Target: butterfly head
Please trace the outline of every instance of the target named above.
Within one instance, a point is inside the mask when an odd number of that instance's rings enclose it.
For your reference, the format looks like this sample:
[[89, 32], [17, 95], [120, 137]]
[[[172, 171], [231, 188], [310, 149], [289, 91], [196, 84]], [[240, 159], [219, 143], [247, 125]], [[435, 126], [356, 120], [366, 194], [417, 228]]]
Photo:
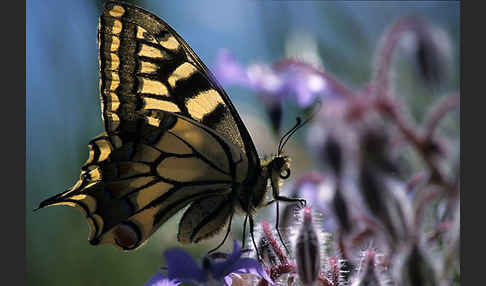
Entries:
[[280, 188], [284, 180], [289, 178], [291, 174], [290, 167], [291, 158], [288, 156], [280, 154], [275, 156], [274, 156], [264, 162], [263, 165], [266, 170], [267, 178], [270, 179], [272, 189], [274, 197], [278, 196]]
[[291, 160], [289, 156], [284, 155], [280, 154], [272, 158], [270, 165], [271, 167], [271, 176], [273, 180], [275, 176], [275, 179], [284, 179], [284, 180], [290, 177], [291, 172], [290, 171], [290, 164]]

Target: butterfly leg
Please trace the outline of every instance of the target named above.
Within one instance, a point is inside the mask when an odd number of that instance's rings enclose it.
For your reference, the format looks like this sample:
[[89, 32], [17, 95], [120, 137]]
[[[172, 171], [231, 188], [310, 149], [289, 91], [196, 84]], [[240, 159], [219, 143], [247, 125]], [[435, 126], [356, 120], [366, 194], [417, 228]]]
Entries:
[[275, 198], [274, 200], [272, 200], [269, 202], [265, 204], [265, 207], [270, 205], [276, 202]]
[[250, 215], [248, 215], [249, 219], [250, 229], [251, 238], [255, 249], [257, 258], [259, 262], [263, 261], [259, 253], [259, 252], [258, 248], [255, 242], [254, 235], [254, 224], [253, 217]]
[[242, 247], [245, 248], [246, 236], [246, 227], [248, 219], [248, 213], [245, 217], [243, 224], [243, 232], [242, 243]]
[[276, 223], [275, 228], [279, 237], [279, 238], [287, 253], [287, 254], [291, 254], [290, 253], [284, 241], [280, 232], [279, 225], [279, 203], [277, 199], [276, 204]]
[[307, 203], [305, 199], [301, 198], [291, 198], [283, 196], [278, 195], [274, 197], [275, 199], [267, 204], [267, 205], [274, 202], [275, 201], [292, 202], [301, 204], [301, 207], [305, 207]]
[[306, 203], [305, 199], [297, 198], [289, 198], [284, 196], [280, 196], [279, 193], [279, 189], [277, 183], [276, 185], [272, 179], [271, 181], [272, 188], [273, 192], [273, 195], [274, 199], [266, 204], [266, 206], [267, 206], [275, 202], [276, 202], [276, 211], [277, 215], [275, 228], [279, 237], [279, 238], [287, 253], [288, 254], [290, 253], [282, 237], [279, 227], [279, 201], [290, 202], [297, 202], [303, 205], [305, 207]]

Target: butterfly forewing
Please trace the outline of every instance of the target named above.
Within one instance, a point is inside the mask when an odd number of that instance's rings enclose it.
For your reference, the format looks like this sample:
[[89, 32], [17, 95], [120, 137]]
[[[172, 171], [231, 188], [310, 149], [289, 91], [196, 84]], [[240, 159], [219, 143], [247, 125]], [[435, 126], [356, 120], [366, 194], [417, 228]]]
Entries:
[[256, 166], [259, 162], [255, 148], [247, 130], [228, 97], [199, 58], [178, 34], [162, 20], [147, 11], [128, 5], [110, 1], [105, 6], [104, 12], [100, 19], [99, 38], [102, 108], [106, 131], [110, 132], [115, 130], [132, 131], [133, 126], [127, 123], [145, 110], [162, 110], [177, 113], [190, 118], [215, 130], [246, 153], [251, 163]]

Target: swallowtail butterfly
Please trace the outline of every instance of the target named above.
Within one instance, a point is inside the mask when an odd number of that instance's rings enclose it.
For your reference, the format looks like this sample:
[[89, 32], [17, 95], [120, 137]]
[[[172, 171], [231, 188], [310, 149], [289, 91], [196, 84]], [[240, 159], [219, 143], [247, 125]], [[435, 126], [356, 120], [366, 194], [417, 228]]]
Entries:
[[98, 32], [101, 106], [105, 132], [89, 142], [89, 158], [82, 168], [80, 178], [73, 187], [42, 202], [40, 208], [53, 205], [67, 205], [79, 208], [87, 218], [90, 228], [89, 240], [91, 244], [109, 243], [124, 250], [131, 250], [140, 246], [162, 225], [176, 213], [187, 207], [179, 223], [177, 238], [180, 243], [194, 243], [211, 237], [228, 225], [228, 235], [233, 215], [246, 215], [253, 233], [255, 211], [268, 204], [265, 199], [269, 181], [273, 192], [274, 201], [306, 201], [299, 199], [291, 199], [279, 195], [280, 180], [290, 177], [289, 158], [280, 154], [267, 160], [260, 160], [248, 131], [227, 95], [204, 64], [183, 39], [165, 22], [153, 14], [135, 6], [118, 2], [107, 2], [100, 18]]

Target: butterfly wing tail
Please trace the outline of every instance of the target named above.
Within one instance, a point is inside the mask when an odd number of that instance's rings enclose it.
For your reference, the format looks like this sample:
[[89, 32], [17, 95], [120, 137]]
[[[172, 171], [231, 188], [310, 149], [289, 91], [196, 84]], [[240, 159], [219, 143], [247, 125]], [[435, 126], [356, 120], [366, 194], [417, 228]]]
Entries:
[[61, 193], [55, 195], [42, 201], [36, 209], [33, 210], [36, 211], [45, 207], [46, 207], [57, 204], [57, 203], [61, 202], [63, 197], [72, 190], [70, 189], [67, 190]]

